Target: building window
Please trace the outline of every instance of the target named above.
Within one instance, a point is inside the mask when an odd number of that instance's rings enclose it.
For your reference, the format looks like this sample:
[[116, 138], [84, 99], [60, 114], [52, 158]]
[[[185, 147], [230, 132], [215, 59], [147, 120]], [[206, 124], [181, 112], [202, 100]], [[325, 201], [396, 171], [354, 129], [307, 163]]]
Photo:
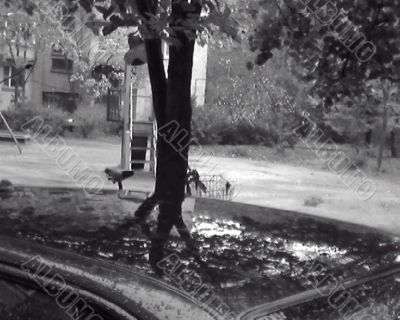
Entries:
[[53, 49], [52, 52], [52, 63], [51, 70], [52, 72], [65, 73], [72, 73], [73, 69], [73, 61], [69, 59], [64, 55], [62, 50]]
[[4, 71], [3, 69], [4, 75], [4, 86], [10, 88], [14, 88], [16, 85], [16, 78], [17, 72], [15, 67], [13, 66], [4, 66]]
[[43, 104], [49, 108], [57, 108], [67, 112], [74, 113], [72, 112], [76, 111], [77, 107], [75, 103], [77, 95], [74, 98], [74, 94], [66, 92], [57, 92], [53, 91], [55, 92], [43, 92]]

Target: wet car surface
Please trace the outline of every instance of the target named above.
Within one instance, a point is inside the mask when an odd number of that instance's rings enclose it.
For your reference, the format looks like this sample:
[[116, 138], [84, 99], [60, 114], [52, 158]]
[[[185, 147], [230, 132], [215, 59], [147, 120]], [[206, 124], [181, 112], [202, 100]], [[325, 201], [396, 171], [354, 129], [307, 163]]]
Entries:
[[[232, 203], [200, 199], [196, 201], [195, 213], [185, 216], [200, 250], [201, 262], [192, 256], [178, 236], [172, 236], [167, 247], [167, 254], [177, 253], [184, 266], [183, 274], [198, 273], [204, 283], [210, 283], [219, 296], [238, 314], [249, 308], [307, 290], [310, 285], [307, 275], [310, 263], [318, 261], [327, 266], [326, 273], [332, 273], [339, 280], [362, 276], [370, 272], [398, 263], [400, 254], [398, 238], [389, 234], [382, 234], [372, 229], [362, 228], [287, 212]], [[118, 263], [157, 279], [149, 264], [150, 239], [142, 232], [142, 228], [130, 220], [132, 213], [140, 200], [133, 202], [122, 201], [112, 192], [90, 198], [78, 190], [33, 188], [26, 187], [17, 189], [12, 198], [0, 202], [0, 231], [2, 235], [8, 235], [51, 247], [78, 253], [85, 256]], [[393, 290], [386, 291], [396, 296], [399, 288], [393, 280]], [[163, 282], [176, 286], [173, 279], [164, 276]], [[154, 227], [155, 221], [153, 217], [148, 223]]]

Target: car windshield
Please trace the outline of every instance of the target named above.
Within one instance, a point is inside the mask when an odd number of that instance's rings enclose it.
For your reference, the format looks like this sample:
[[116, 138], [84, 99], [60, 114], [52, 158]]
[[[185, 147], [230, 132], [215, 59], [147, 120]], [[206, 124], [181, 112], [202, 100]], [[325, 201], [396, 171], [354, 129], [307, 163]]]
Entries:
[[399, 319], [400, 307], [400, 0], [262, 1], [230, 0], [118, 1], [0, 0], [0, 319], [71, 319], [76, 320], [163, 319], [280, 320]]

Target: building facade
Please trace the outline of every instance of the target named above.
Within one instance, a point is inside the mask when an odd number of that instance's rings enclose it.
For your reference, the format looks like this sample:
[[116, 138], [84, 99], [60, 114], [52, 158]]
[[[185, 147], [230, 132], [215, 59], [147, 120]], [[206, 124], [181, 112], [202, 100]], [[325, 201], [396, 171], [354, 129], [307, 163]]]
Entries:
[[[74, 101], [72, 86], [70, 82], [70, 76], [73, 74], [75, 66], [72, 60], [66, 58], [60, 50], [50, 49], [37, 53], [37, 58], [33, 70], [25, 70], [24, 77], [29, 77], [25, 89], [25, 100], [39, 106], [61, 108], [67, 111], [73, 111], [71, 107]], [[150, 83], [146, 65], [137, 68], [137, 74], [138, 80], [134, 100], [136, 114], [135, 118], [139, 120], [150, 120], [152, 117], [152, 103]], [[204, 105], [205, 99], [205, 91], [207, 63], [207, 46], [202, 47], [196, 44], [194, 59], [192, 86], [192, 94], [198, 106]], [[15, 68], [3, 58], [0, 67], [0, 81], [5, 81], [0, 84], [0, 111], [12, 107], [15, 90], [15, 81], [12, 79], [16, 72]], [[168, 55], [166, 51], [165, 62], [166, 69], [168, 62]], [[4, 50], [2, 54], [6, 54], [6, 50]], [[34, 55], [31, 60], [34, 61]]]

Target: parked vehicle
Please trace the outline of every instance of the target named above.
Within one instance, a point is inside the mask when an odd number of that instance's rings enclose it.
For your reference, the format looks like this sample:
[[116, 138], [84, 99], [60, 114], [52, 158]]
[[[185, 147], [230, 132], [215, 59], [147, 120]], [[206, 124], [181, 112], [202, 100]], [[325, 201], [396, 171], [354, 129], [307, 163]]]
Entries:
[[199, 319], [203, 320], [212, 319], [210, 315], [198, 305], [193, 302], [190, 297], [165, 283], [154, 278], [127, 269], [119, 265], [85, 257], [77, 254], [32, 243], [28, 241], [10, 237], [0, 236], [0, 312], [2, 320], [45, 320], [50, 319], [55, 320], [74, 319], [85, 320], [136, 320]]

